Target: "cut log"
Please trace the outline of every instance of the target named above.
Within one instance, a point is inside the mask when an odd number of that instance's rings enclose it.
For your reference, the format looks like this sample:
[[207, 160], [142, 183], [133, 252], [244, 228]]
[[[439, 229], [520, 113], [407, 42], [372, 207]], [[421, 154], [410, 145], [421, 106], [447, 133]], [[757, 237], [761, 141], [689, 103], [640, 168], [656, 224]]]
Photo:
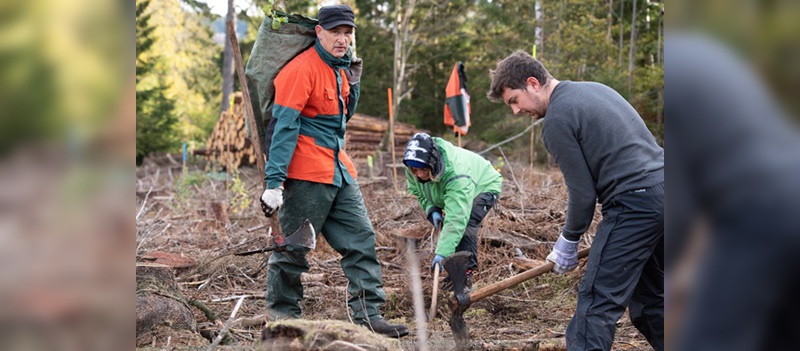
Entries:
[[239, 168], [241, 165], [254, 164], [255, 160], [253, 146], [247, 136], [241, 92], [234, 93], [234, 103], [232, 111], [223, 111], [212, 132], [207, 142], [206, 160], [216, 163], [223, 167], [235, 169]]
[[137, 347], [151, 344], [154, 334], [164, 327], [175, 330], [187, 330], [193, 332], [197, 332], [197, 324], [186, 300], [181, 293], [174, 278], [174, 272], [172, 268], [165, 265], [149, 263], [136, 263], [136, 327]]
[[161, 251], [154, 251], [143, 254], [140, 258], [144, 261], [147, 261], [154, 264], [161, 264], [177, 269], [185, 269], [195, 267], [196, 263], [193, 259], [185, 257], [179, 254], [170, 253]]
[[[387, 147], [382, 144], [384, 137], [388, 130], [388, 121], [380, 118], [372, 117], [361, 114], [355, 114], [347, 124], [347, 151], [350, 156], [355, 159], [363, 159], [381, 149]], [[395, 152], [401, 154], [405, 151], [405, 146], [412, 136], [418, 132], [429, 132], [424, 130], [420, 130], [409, 124], [401, 123], [395, 123]]]

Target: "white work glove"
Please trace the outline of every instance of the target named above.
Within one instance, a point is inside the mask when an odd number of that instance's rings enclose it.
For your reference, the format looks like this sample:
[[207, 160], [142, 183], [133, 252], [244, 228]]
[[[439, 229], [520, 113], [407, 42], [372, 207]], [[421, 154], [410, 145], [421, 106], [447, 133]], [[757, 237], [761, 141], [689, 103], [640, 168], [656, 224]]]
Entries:
[[279, 187], [272, 189], [266, 189], [263, 193], [260, 199], [262, 211], [266, 217], [271, 217], [273, 213], [281, 207], [283, 203], [283, 187]]
[[350, 68], [344, 70], [346, 76], [349, 82], [349, 84], [354, 85], [359, 83], [362, 72], [363, 64], [363, 58], [356, 58], [351, 61]]
[[578, 253], [577, 255], [579, 241], [570, 241], [565, 238], [564, 239], [563, 232], [559, 237], [551, 253], [547, 256], [546, 260], [554, 263], [553, 271], [557, 273], [562, 274], [574, 270], [578, 265]]

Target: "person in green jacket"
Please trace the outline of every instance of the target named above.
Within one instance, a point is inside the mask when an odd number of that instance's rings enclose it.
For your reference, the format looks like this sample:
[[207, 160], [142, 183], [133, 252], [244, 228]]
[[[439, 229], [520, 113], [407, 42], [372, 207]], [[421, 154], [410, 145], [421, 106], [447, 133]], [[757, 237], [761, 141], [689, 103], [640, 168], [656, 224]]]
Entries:
[[406, 166], [406, 177], [409, 191], [416, 196], [421, 206], [426, 212], [428, 220], [437, 228], [441, 228], [431, 268], [441, 264], [443, 259], [457, 252], [465, 251], [470, 253], [471, 257], [467, 268], [468, 288], [471, 288], [471, 275], [478, 268], [477, 255], [477, 231], [488, 211], [495, 206], [502, 187], [502, 177], [487, 160], [475, 153], [455, 146], [444, 139], [432, 137], [425, 133], [416, 133], [407, 144], [403, 161]]

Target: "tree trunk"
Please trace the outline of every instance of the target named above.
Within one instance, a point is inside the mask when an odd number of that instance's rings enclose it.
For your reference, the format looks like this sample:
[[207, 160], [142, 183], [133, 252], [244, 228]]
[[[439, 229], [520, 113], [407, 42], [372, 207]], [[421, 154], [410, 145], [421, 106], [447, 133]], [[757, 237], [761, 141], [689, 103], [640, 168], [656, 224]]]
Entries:
[[[230, 107], [230, 97], [233, 91], [233, 53], [230, 41], [225, 39], [224, 44], [224, 52], [222, 73], [223, 79], [222, 102], [221, 107], [221, 111], [227, 111]], [[228, 7], [226, 17], [226, 21], [235, 21], [235, 15], [234, 0], [228, 0]], [[231, 33], [226, 33], [226, 37], [227, 39]]]
[[555, 53], [556, 57], [559, 57], [561, 44], [563, 41], [563, 37], [561, 29], [561, 25], [563, 18], [563, 13], [564, 7], [565, 5], [564, 0], [562, 0], [559, 7], [558, 14], [558, 20], [555, 27], [556, 28], [558, 40], [557, 41], [558, 43], [555, 49]]
[[612, 35], [613, 19], [613, 0], [609, 0], [608, 12], [607, 17], [607, 39], [610, 43], [613, 39]]
[[540, 0], [535, 1], [535, 15], [536, 21], [535, 34], [535, 38], [534, 42], [537, 48], [537, 52], [542, 49], [543, 41], [543, 27], [544, 27], [542, 22], [543, 18], [542, 1]]
[[622, 64], [623, 43], [624, 21], [624, 1], [620, 0], [619, 28], [618, 45], [619, 46], [618, 59], [618, 66], [621, 70]]
[[658, 30], [657, 45], [657, 58], [656, 62], [659, 67], [663, 67], [663, 48], [662, 44], [663, 26], [663, 9], [659, 14]]
[[629, 53], [628, 72], [628, 97], [630, 98], [632, 94], [633, 85], [634, 77], [634, 56], [636, 44], [636, 28], [637, 4], [638, 0], [633, 0], [633, 8], [632, 12]]
[[[416, 4], [416, 0], [411, 0], [406, 3], [399, 2], [395, 10], [393, 30], [394, 42], [393, 67], [392, 111], [396, 122], [400, 114], [400, 107], [402, 100], [408, 97], [410, 91], [407, 87], [407, 79], [410, 73], [407, 68], [407, 64], [411, 49], [415, 44], [416, 39], [410, 39], [409, 36], [413, 34], [410, 29], [410, 19], [414, 12]], [[390, 134], [394, 132], [394, 124], [390, 123], [389, 128]], [[387, 151], [393, 150], [388, 147]], [[396, 147], [392, 144], [391, 147]]]
[[[658, 28], [657, 51], [657, 57], [656, 62], [657, 66], [663, 68], [663, 49], [662, 45], [663, 25], [663, 11], [659, 13]], [[659, 101], [657, 113], [657, 123], [659, 126], [663, 126], [663, 112], [664, 98], [663, 85], [659, 89]]]

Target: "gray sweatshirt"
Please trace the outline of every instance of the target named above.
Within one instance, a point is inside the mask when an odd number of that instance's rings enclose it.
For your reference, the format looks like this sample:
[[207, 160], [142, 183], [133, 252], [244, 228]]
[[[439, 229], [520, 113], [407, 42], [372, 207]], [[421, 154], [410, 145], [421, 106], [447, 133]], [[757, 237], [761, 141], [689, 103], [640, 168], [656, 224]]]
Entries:
[[653, 186], [664, 182], [664, 152], [633, 107], [614, 90], [600, 83], [562, 81], [555, 88], [551, 95], [543, 126], [542, 135], [547, 151], [554, 156], [563, 175], [568, 189], [568, 205], [563, 233], [566, 239], [577, 240], [587, 230], [592, 221], [596, 201], [604, 204], [616, 195], [624, 192]]

